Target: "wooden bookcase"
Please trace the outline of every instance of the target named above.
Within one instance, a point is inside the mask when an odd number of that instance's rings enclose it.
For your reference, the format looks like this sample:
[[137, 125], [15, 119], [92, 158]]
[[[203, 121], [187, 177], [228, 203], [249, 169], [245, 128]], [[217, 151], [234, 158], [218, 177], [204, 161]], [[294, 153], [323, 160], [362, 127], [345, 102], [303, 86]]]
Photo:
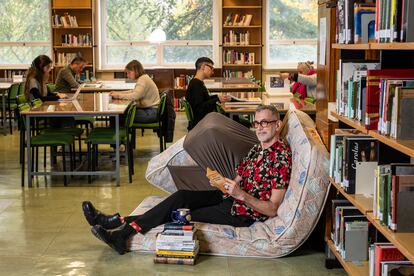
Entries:
[[[89, 77], [95, 75], [94, 66], [94, 6], [94, 0], [51, 0], [51, 13], [52, 39], [53, 55], [54, 67], [53, 80], [55, 80], [58, 71], [63, 67], [67, 65], [67, 63], [59, 63], [58, 55], [76, 54], [80, 55], [87, 61], [87, 65], [84, 71], [89, 71]], [[69, 34], [77, 36], [90, 36], [90, 42], [85, 45], [63, 45], [64, 36]], [[79, 26], [69, 26], [65, 27], [61, 26], [56, 26], [53, 19], [55, 15], [59, 16], [63, 16], [66, 14], [76, 17], [77, 25]]]
[[[262, 80], [262, 50], [263, 46], [262, 39], [262, 28], [263, 22], [262, 18], [263, 8], [263, 0], [222, 0], [222, 43], [221, 47], [222, 49], [223, 63], [222, 68], [224, 77], [229, 72], [244, 72], [252, 71], [253, 77], [257, 80]], [[224, 54], [228, 51], [234, 51], [240, 53], [242, 52], [247, 53], [254, 53], [254, 64], [237, 64], [225, 62]], [[238, 45], [225, 43], [224, 37], [233, 32], [238, 34], [242, 33], [244, 34], [248, 33], [250, 38], [248, 45]], [[236, 14], [240, 17], [250, 14], [252, 17], [250, 24], [248, 26], [230, 25], [225, 25], [226, 20], [230, 15], [233, 21]]]
[[[339, 58], [344, 57], [349, 58], [355, 56], [356, 58], [365, 57], [368, 59], [371, 57], [379, 57], [382, 69], [399, 68], [414, 68], [414, 43], [370, 43], [366, 44], [332, 44], [332, 49], [337, 52], [334, 56]], [[360, 195], [349, 195], [336, 183], [330, 178], [331, 184], [337, 194], [340, 194], [347, 199], [366, 216], [368, 221], [390, 242], [393, 243], [408, 260], [414, 263], [414, 233], [394, 233], [385, 226], [381, 225], [379, 221], [373, 218], [373, 199]], [[382, 143], [412, 158], [414, 157], [414, 140], [397, 140], [380, 134], [376, 131], [366, 129], [364, 125], [357, 121], [346, 118], [332, 111], [331, 115], [339, 121], [339, 125], [354, 128], [377, 139]], [[336, 251], [335, 247], [329, 236], [331, 220], [327, 214], [326, 221], [326, 233], [325, 237], [328, 247], [343, 266], [349, 275], [369, 275], [368, 261], [358, 265], [353, 263], [344, 261]], [[328, 200], [327, 207], [327, 213], [329, 213], [330, 203]], [[336, 67], [330, 73], [335, 75]]]

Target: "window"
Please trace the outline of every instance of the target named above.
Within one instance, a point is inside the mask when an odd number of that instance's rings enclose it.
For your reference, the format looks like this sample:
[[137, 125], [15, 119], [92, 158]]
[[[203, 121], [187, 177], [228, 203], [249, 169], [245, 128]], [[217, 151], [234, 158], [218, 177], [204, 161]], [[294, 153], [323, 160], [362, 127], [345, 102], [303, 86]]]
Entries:
[[41, 54], [51, 55], [51, 36], [50, 25], [49, 0], [32, 0], [30, 4], [25, 0], [2, 0], [0, 4], [0, 63], [2, 68], [26, 68], [32, 61], [35, 57]]
[[296, 68], [298, 62], [310, 60], [316, 62], [317, 48], [317, 20], [318, 9], [316, 0], [269, 0], [267, 5], [266, 40], [266, 68], [281, 68], [285, 69], [292, 68]]
[[[218, 16], [216, 5], [213, 0], [145, 0], [102, 0], [100, 8], [100, 63], [100, 69], [122, 69], [132, 58], [140, 61], [147, 67], [155, 66], [188, 67], [194, 67], [195, 60], [201, 56], [206, 56], [218, 61], [218, 40], [214, 42], [218, 26], [213, 26], [214, 19]], [[162, 29], [166, 35], [166, 41], [158, 43], [150, 43], [149, 38], [152, 32], [157, 29]]]

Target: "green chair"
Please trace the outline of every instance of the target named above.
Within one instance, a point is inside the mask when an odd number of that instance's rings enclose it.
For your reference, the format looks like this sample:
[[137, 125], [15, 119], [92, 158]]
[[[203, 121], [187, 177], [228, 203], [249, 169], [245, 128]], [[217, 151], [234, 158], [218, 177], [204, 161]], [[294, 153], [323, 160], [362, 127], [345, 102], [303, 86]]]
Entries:
[[[46, 147], [55, 147], [62, 146], [62, 151], [63, 171], [66, 172], [66, 164], [65, 147], [69, 147], [70, 157], [70, 162], [71, 170], [73, 170], [73, 150], [74, 136], [70, 134], [64, 133], [60, 131], [55, 131], [54, 133], [40, 134], [31, 135], [30, 141], [30, 145], [32, 149], [31, 154], [31, 170], [35, 170], [38, 171], [38, 147], [44, 147], [44, 156], [46, 156]], [[22, 181], [21, 185], [24, 186], [24, 182], [25, 160], [25, 155], [23, 151], [22, 160]], [[30, 110], [30, 105], [26, 103], [18, 106], [20, 113], [26, 111]], [[26, 131], [25, 116], [20, 116], [22, 129], [21, 130], [24, 134]], [[24, 139], [25, 135], [22, 135], [23, 139], [21, 146], [24, 148], [26, 144]], [[67, 177], [65, 174], [64, 179], [64, 185], [67, 186]], [[33, 166], [36, 162], [36, 167]]]
[[151, 129], [158, 134], [160, 143], [160, 152], [161, 152], [166, 148], [166, 144], [164, 136], [162, 123], [162, 119], [164, 115], [166, 105], [167, 93], [163, 92], [160, 97], [160, 103], [158, 106], [158, 118], [157, 122], [151, 123], [141, 123], [135, 122], [132, 124], [133, 130], [133, 142], [135, 146], [135, 136], [136, 138], [135, 131], [137, 129]]
[[180, 99], [180, 101], [181, 106], [185, 109], [184, 110], [186, 115], [186, 117], [188, 121], [188, 125], [187, 129], [190, 130], [194, 127], [194, 117], [193, 112], [191, 106], [188, 101], [184, 98]]
[[[10, 134], [12, 134], [12, 119], [16, 119], [16, 111], [18, 106], [17, 103], [17, 96], [19, 93], [19, 88], [21, 84], [19, 83], [15, 83], [10, 87], [7, 99], [7, 108], [8, 114], [7, 118], [9, 121]], [[14, 114], [14, 116], [11, 115]]]
[[[116, 130], [113, 128], [94, 128], [89, 135], [85, 140], [87, 144], [88, 154], [88, 170], [96, 170], [98, 150], [98, 145], [104, 144], [109, 145], [116, 145]], [[125, 127], [119, 128], [119, 138], [120, 144], [126, 145], [126, 156], [128, 167], [129, 183], [132, 183], [132, 175], [134, 174], [133, 159], [132, 135], [133, 135], [132, 128], [133, 121], [135, 117], [136, 107], [135, 105], [131, 105], [128, 109], [125, 123]], [[91, 183], [91, 176], [88, 177], [88, 182]]]
[[48, 83], [47, 86], [48, 92], [51, 93], [55, 92], [56, 90], [56, 84], [52, 83]]
[[25, 89], [25, 82], [21, 82], [23, 83], [20, 83], [18, 95], [24, 95]]

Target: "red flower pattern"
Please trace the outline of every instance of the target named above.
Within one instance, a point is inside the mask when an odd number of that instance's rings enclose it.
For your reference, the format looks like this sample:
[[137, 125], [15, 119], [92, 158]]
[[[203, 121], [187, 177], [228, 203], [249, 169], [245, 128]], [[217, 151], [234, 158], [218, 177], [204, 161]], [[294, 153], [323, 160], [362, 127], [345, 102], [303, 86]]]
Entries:
[[[272, 189], [280, 189], [287, 188], [290, 180], [292, 157], [291, 151], [289, 145], [282, 141], [276, 141], [270, 148], [263, 150], [263, 158], [257, 163], [257, 159], [261, 150], [261, 145], [256, 145], [251, 149], [249, 153], [240, 163], [236, 170], [237, 173], [242, 179], [239, 184], [242, 189], [251, 195], [261, 200], [268, 201], [271, 196]], [[232, 215], [238, 215], [247, 216], [256, 221], [265, 221], [268, 217], [258, 212], [244, 204], [244, 202], [239, 200], [234, 200], [233, 206], [231, 211]]]

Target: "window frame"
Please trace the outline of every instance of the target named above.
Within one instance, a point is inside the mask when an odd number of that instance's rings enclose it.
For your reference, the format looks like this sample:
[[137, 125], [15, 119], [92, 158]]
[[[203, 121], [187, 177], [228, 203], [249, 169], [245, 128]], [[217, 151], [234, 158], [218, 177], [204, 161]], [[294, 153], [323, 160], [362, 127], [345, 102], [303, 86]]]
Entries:
[[[52, 31], [51, 20], [50, 21], [51, 15], [51, 8], [50, 1], [48, 1], [49, 3], [49, 7], [47, 11], [48, 14], [46, 15], [49, 20], [48, 21], [50, 33], [50, 38], [49, 36], [50, 41], [0, 41], [0, 47], [48, 47], [49, 49], [48, 53], [45, 53], [52, 59], [54, 58], [52, 57], [53, 51], [52, 52], [53, 47], [52, 37], [53, 37]], [[32, 64], [30, 63], [20, 63], [16, 64], [0, 64], [0, 69], [10, 70], [13, 69], [26, 69]], [[33, 59], [35, 58], [34, 56]]]
[[106, 50], [108, 46], [156, 46], [156, 62], [152, 64], [143, 63], [143, 66], [148, 69], [155, 68], [181, 68], [190, 69], [194, 68], [195, 61], [188, 63], [167, 63], [163, 61], [164, 49], [165, 46], [212, 46], [213, 60], [216, 64], [219, 64], [220, 53], [219, 53], [221, 17], [221, 1], [213, 0], [212, 36], [213, 40], [170, 40], [159, 43], [152, 43], [146, 40], [144, 41], [128, 41], [106, 42], [106, 0], [98, 1], [98, 27], [98, 40], [97, 67], [98, 71], [106, 71], [123, 70], [125, 65], [126, 64], [115, 64], [113, 65], [107, 64], [106, 55]]
[[270, 1], [266, 1], [266, 5], [264, 17], [265, 19], [265, 26], [264, 39], [266, 43], [264, 44], [265, 58], [264, 62], [263, 69], [268, 70], [276, 69], [277, 70], [282, 69], [286, 69], [290, 70], [292, 69], [297, 70], [297, 62], [280, 62], [276, 63], [274, 62], [270, 62], [270, 46], [275, 45], [317, 45], [318, 41], [318, 38], [312, 39], [282, 39], [284, 40], [269, 39], [270, 29], [270, 18], [269, 14], [270, 8]]

